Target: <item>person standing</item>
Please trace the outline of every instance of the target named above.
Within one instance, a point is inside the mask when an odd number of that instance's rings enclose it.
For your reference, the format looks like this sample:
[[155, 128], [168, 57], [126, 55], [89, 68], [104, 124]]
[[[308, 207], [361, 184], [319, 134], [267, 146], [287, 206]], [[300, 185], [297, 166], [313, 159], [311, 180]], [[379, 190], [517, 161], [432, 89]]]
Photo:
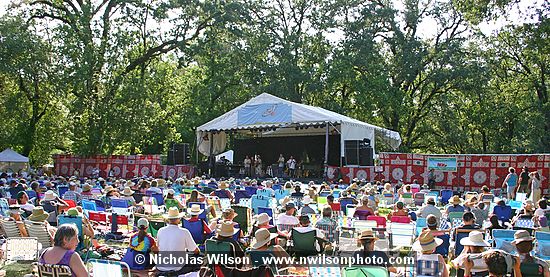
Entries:
[[529, 187], [530, 176], [529, 174], [528, 167], [526, 166], [524, 166], [521, 173], [520, 174], [518, 184], [519, 182], [519, 186], [516, 192], [517, 193], [526, 193], [528, 197], [529, 196], [531, 191]]
[[256, 155], [255, 160], [255, 176], [257, 177], [261, 177], [262, 175], [262, 161], [260, 155]]
[[530, 181], [531, 193], [530, 197], [531, 199], [534, 203], [538, 202], [541, 197], [541, 179], [540, 174], [536, 171], [529, 173], [530, 177]]
[[278, 170], [279, 168], [278, 176], [282, 178], [283, 177], [285, 161], [283, 154], [280, 154], [279, 158], [278, 159]]
[[252, 161], [249, 156], [246, 156], [243, 162], [245, 171], [245, 176], [248, 177], [252, 177], [251, 174], [252, 173], [251, 168]]
[[504, 181], [502, 187], [507, 189], [507, 199], [511, 200], [515, 198], [516, 189], [518, 176], [517, 175], [514, 168], [510, 166], [509, 171], [509, 172]]
[[287, 166], [289, 171], [289, 174], [290, 178], [295, 178], [296, 166], [297, 165], [296, 160], [292, 157], [294, 156], [290, 156], [290, 157], [287, 162]]
[[430, 189], [434, 189], [435, 187], [436, 179], [435, 168], [434, 170], [433, 168], [429, 170], [428, 179], [428, 185]]

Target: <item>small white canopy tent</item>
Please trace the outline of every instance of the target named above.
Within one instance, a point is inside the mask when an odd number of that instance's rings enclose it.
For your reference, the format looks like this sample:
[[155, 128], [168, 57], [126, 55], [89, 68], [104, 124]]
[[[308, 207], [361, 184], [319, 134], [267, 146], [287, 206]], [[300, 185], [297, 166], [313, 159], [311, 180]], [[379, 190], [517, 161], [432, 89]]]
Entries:
[[1, 152], [0, 153], [0, 170], [3, 171], [10, 169], [17, 171], [20, 169], [26, 168], [27, 167], [29, 162], [29, 158], [22, 155], [18, 153], [10, 148], [8, 148]]
[[399, 133], [360, 121], [322, 108], [291, 102], [266, 93], [255, 97], [243, 104], [213, 120], [197, 128], [197, 139], [198, 151], [206, 156], [219, 154], [225, 150], [228, 132], [234, 133], [256, 131], [264, 137], [273, 136], [287, 136], [326, 135], [328, 141], [328, 134], [341, 133], [341, 157], [344, 157], [344, 140], [361, 140], [369, 138], [374, 149], [375, 136], [381, 139], [395, 149], [401, 144], [401, 138]]

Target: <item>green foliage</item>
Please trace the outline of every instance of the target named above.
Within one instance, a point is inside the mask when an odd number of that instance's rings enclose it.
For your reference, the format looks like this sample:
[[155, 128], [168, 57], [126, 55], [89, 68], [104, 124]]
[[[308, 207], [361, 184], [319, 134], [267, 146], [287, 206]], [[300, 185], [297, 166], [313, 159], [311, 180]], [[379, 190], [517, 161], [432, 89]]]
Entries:
[[[46, 163], [53, 152], [63, 151], [87, 155], [94, 154], [163, 153], [170, 141], [194, 143], [196, 128], [264, 91], [290, 100], [319, 106], [400, 132], [403, 139], [400, 151], [456, 153], [550, 152], [550, 109], [548, 99], [548, 10], [546, 6], [539, 10], [533, 23], [505, 27], [493, 36], [486, 37], [476, 32], [474, 24], [495, 16], [516, 1], [437, 1], [403, 0], [398, 7], [390, 0], [370, 1], [355, 0], [225, 1], [117, 0], [97, 1], [26, 1], [0, 20], [0, 113], [3, 119], [0, 130], [0, 147], [10, 146], [30, 156], [34, 164]], [[421, 34], [426, 19], [438, 26], [434, 34]], [[388, 150], [377, 143], [377, 150]]]

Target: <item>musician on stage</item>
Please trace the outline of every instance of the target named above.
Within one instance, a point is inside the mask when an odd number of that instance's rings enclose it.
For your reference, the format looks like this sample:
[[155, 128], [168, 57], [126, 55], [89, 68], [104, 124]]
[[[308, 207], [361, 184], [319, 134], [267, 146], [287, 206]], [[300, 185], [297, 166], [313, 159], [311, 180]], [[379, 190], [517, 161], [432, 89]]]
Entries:
[[252, 161], [249, 156], [246, 156], [243, 163], [244, 164], [245, 174], [246, 177], [252, 177], [252, 173], [251, 169]]
[[283, 154], [280, 154], [280, 155], [277, 162], [278, 162], [278, 176], [282, 178], [283, 177], [285, 162], [285, 157], [284, 159]]
[[296, 176], [296, 169], [297, 163], [293, 156], [290, 156], [289, 160], [286, 162], [287, 164], [288, 169], [290, 178], [295, 178]]

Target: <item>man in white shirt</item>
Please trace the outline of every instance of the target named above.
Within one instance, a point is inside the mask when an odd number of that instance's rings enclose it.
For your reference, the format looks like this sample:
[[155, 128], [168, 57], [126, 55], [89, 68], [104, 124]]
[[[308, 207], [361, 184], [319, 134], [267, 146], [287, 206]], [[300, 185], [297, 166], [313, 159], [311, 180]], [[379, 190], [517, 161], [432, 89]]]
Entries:
[[442, 218], [442, 214], [440, 210], [436, 207], [435, 206], [435, 201], [434, 199], [430, 197], [427, 201], [426, 205], [422, 206], [417, 212], [417, 216], [423, 218], [427, 218], [428, 215], [432, 214], [438, 218]]
[[[301, 215], [299, 220], [300, 224], [300, 227], [296, 227], [293, 229], [300, 233], [306, 233], [315, 230], [316, 234], [316, 238], [321, 239], [325, 239], [324, 234], [321, 230], [311, 226], [309, 216], [305, 215]], [[317, 252], [320, 252], [321, 249], [319, 244], [316, 240], [315, 245]]]
[[277, 222], [278, 224], [291, 225], [297, 225], [300, 223], [299, 222], [295, 215], [294, 215], [296, 211], [296, 207], [294, 203], [290, 202], [285, 205], [285, 211], [287, 211], [283, 214], [279, 214]]
[[[188, 252], [188, 255], [195, 254], [199, 254], [199, 250], [190, 233], [188, 230], [181, 227], [181, 218], [184, 214], [179, 212], [178, 207], [171, 207], [168, 212], [168, 214], [163, 216], [168, 220], [168, 225], [159, 229], [157, 236], [159, 253], [166, 252], [166, 254], [171, 253], [177, 255], [184, 255]], [[182, 275], [191, 272], [198, 271], [201, 265], [189, 264], [176, 265], [178, 266], [168, 265], [157, 265], [156, 267], [159, 271], [164, 272], [170, 271], [178, 275]]]
[[295, 178], [296, 160], [292, 157], [294, 156], [290, 156], [290, 157], [287, 162], [287, 166], [289, 170], [290, 179], [291, 178]]

